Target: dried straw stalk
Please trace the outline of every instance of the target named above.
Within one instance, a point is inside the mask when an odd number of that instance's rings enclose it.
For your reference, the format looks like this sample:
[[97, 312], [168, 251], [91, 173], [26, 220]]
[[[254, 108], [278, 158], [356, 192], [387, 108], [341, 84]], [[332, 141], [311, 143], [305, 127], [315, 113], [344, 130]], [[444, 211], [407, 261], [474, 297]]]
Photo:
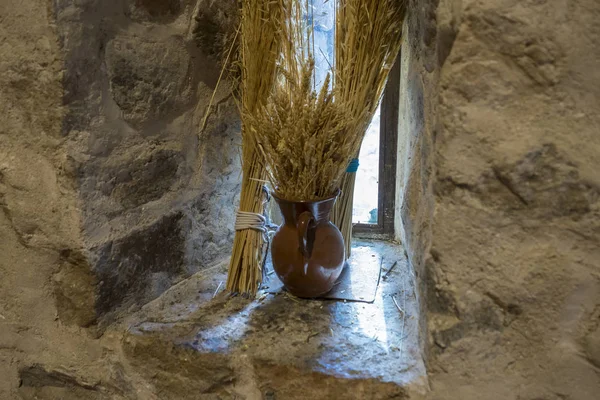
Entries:
[[[406, 12], [406, 2], [402, 0], [341, 0], [336, 17], [335, 60], [335, 76], [338, 99], [346, 104], [353, 114], [358, 115], [354, 135], [361, 137], [361, 143], [381, 99], [389, 73], [400, 50], [402, 39], [402, 26]], [[342, 193], [335, 206], [332, 215], [332, 222], [338, 226], [344, 238], [349, 258], [352, 238], [352, 211], [356, 173], [346, 173], [342, 182]], [[358, 157], [360, 146], [352, 156]]]
[[[241, 0], [241, 29], [240, 58], [241, 80], [240, 86], [241, 94], [240, 108], [246, 111], [242, 113], [242, 166], [243, 174], [239, 210], [263, 214], [263, 196], [262, 189], [266, 176], [260, 157], [256, 150], [255, 143], [248, 135], [247, 122], [244, 117], [248, 113], [252, 113], [264, 104], [273, 87], [276, 74], [276, 62], [280, 53], [278, 29], [282, 16], [281, 5], [274, 0]], [[255, 294], [262, 280], [263, 240], [262, 232], [249, 229], [236, 231], [226, 286], [230, 292]]]
[[345, 251], [346, 258], [350, 258], [351, 254], [352, 240], [352, 233], [353, 225], [352, 221], [353, 213], [353, 204], [356, 176], [356, 172], [346, 172], [343, 176], [341, 186], [340, 184], [341, 193], [332, 210], [331, 216], [331, 220], [339, 229], [344, 239]]

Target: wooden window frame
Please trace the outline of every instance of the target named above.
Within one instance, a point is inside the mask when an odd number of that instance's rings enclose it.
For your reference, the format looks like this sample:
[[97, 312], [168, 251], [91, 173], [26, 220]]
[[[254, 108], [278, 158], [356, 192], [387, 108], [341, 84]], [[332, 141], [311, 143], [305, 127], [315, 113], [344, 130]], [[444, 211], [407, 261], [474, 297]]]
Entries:
[[394, 236], [394, 226], [396, 179], [397, 153], [399, 110], [400, 68], [399, 56], [390, 73], [381, 104], [379, 162], [378, 207], [377, 224], [365, 224], [359, 223], [353, 225], [353, 234], [359, 237], [364, 237], [388, 239]]

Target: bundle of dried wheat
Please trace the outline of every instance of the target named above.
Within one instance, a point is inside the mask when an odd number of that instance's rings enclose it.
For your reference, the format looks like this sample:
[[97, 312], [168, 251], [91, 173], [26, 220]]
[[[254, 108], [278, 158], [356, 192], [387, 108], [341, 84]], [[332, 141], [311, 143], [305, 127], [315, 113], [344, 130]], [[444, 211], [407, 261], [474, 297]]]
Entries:
[[356, 139], [349, 134], [352, 117], [344, 106], [334, 100], [334, 93], [329, 90], [329, 75], [318, 93], [313, 89], [312, 82], [315, 62], [309, 57], [307, 61], [298, 60], [298, 69], [281, 69], [282, 79], [276, 84], [273, 95], [259, 113], [248, 114], [245, 118], [249, 121], [249, 130], [265, 158], [269, 178], [280, 197], [292, 200], [316, 200], [331, 196], [336, 191], [345, 168], [339, 168], [345, 165], [356, 147]]
[[[363, 137], [378, 106], [390, 71], [399, 52], [402, 38], [401, 33], [406, 10], [406, 3], [402, 0], [341, 0], [336, 19], [335, 58], [335, 81], [338, 94], [337, 100], [343, 102], [353, 114], [358, 116], [352, 134]], [[356, 172], [348, 172], [343, 178], [341, 187], [342, 193], [332, 212], [332, 222], [337, 225], [344, 237], [346, 248], [346, 256], [350, 256], [352, 232], [352, 209]], [[359, 147], [352, 156], [358, 157]]]
[[352, 114], [358, 117], [354, 135], [363, 137], [381, 99], [389, 73], [392, 68], [402, 42], [402, 27], [406, 10], [405, 0], [341, 0], [336, 19], [335, 56], [335, 83], [337, 100], [343, 102]]
[[332, 195], [339, 186], [351, 158], [358, 154], [363, 137], [380, 100], [390, 69], [399, 50], [405, 7], [401, 0], [340, 0], [336, 16], [335, 57], [332, 86], [329, 76], [319, 89], [314, 87], [314, 61], [315, 49], [312, 34], [309, 2], [301, 0], [278, 0], [284, 10], [279, 33], [283, 44], [277, 81], [266, 105], [255, 112], [244, 111], [244, 119], [249, 121], [249, 130], [265, 158], [269, 177], [280, 197], [292, 200], [315, 200]]
[[331, 222], [337, 226], [341, 233], [344, 239], [345, 251], [345, 255], [348, 260], [351, 256], [352, 240], [352, 233], [353, 225], [352, 221], [353, 215], [353, 209], [354, 193], [356, 177], [356, 172], [346, 172], [343, 176], [342, 181], [340, 185], [341, 193], [332, 210], [331, 217]]
[[[282, 18], [282, 5], [275, 0], [241, 0], [240, 53], [240, 67], [241, 71], [240, 92], [240, 107], [247, 112], [242, 113], [242, 164], [243, 174], [239, 211], [259, 214], [263, 214], [263, 195], [262, 188], [266, 177], [261, 157], [256, 149], [254, 140], [248, 136], [247, 122], [244, 116], [250, 114], [266, 103], [267, 97], [271, 94], [276, 75], [276, 62], [280, 54], [279, 28]], [[228, 291], [254, 294], [258, 290], [262, 277], [263, 243], [264, 245], [263, 232], [255, 229], [241, 229], [236, 231], [228, 274], [227, 287]]]

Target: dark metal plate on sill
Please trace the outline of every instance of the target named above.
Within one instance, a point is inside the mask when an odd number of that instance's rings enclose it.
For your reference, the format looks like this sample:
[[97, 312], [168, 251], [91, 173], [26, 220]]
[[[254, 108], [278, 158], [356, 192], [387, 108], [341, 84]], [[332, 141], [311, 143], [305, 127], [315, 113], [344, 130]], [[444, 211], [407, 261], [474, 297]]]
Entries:
[[[383, 260], [381, 254], [371, 247], [367, 246], [357, 246], [352, 248], [352, 254], [334, 287], [330, 292], [318, 298], [321, 299], [327, 299], [353, 301], [371, 303], [375, 300], [376, 294], [380, 279], [381, 267]], [[269, 259], [267, 264], [268, 274], [262, 287], [266, 292], [275, 294], [285, 290], [281, 282], [276, 275], [273, 270]]]

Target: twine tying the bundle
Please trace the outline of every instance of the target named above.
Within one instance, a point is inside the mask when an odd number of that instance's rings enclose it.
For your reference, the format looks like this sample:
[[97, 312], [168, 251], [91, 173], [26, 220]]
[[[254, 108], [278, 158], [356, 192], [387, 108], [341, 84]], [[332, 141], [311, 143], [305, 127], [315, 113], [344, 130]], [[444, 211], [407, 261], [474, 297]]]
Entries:
[[248, 229], [252, 229], [266, 233], [268, 232], [266, 225], [267, 220], [264, 215], [256, 213], [238, 210], [236, 215], [235, 228], [236, 231]]
[[267, 187], [263, 185], [262, 190], [265, 195], [265, 199], [263, 203], [264, 214], [250, 212], [238, 210], [236, 215], [236, 219], [234, 227], [236, 231], [248, 229], [251, 229], [262, 232], [265, 236], [265, 240], [268, 240], [268, 234], [276, 230], [278, 226], [270, 222], [266, 205], [270, 202], [271, 196]]
[[270, 235], [276, 231], [279, 226], [271, 223], [268, 214], [268, 210], [266, 206], [270, 201], [271, 197], [270, 193], [267, 187], [263, 185], [262, 190], [265, 195], [265, 199], [263, 203], [264, 214], [260, 214], [256, 213], [238, 210], [236, 215], [236, 219], [234, 229], [238, 231], [250, 229], [262, 232], [264, 241], [264, 255], [262, 259], [261, 272], [263, 276], [263, 281], [266, 272], [265, 270], [265, 266], [267, 259], [267, 254], [269, 250], [271, 238]]

